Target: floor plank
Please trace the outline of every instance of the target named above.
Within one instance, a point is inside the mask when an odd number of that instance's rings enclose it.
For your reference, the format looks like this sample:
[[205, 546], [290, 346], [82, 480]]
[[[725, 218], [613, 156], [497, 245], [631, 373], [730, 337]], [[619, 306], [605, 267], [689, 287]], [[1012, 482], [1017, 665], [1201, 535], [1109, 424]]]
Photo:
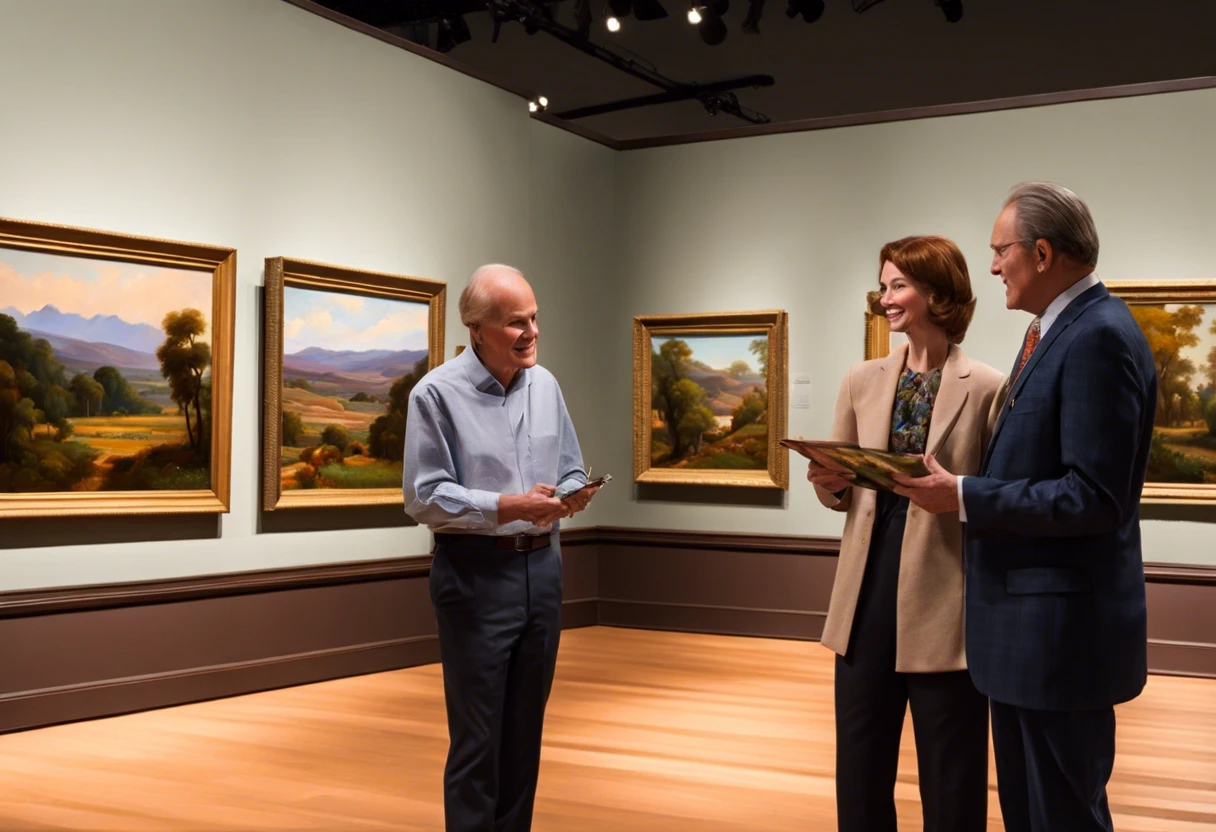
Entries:
[[[413, 832], [442, 830], [441, 773], [446, 741], [440, 669], [428, 666], [107, 719], [0, 736], [0, 830], [208, 830], [403, 830]], [[535, 828], [536, 832], [734, 832], [834, 829], [831, 653], [813, 643], [592, 627], [565, 632], [548, 716]], [[1118, 708], [1118, 759], [1109, 791], [1117, 828], [1124, 832], [1175, 832], [1216, 829], [1216, 681], [1152, 676], [1144, 696]], [[915, 756], [907, 723], [896, 794], [902, 830], [920, 829]], [[990, 792], [990, 830], [1002, 829], [994, 791]]]

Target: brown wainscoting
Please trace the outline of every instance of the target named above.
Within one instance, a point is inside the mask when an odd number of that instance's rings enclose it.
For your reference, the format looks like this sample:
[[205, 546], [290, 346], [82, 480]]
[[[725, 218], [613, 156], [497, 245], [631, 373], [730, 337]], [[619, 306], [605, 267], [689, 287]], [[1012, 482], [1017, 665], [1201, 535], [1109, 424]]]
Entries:
[[[431, 557], [423, 556], [145, 582], [0, 593], [0, 731], [8, 731], [436, 662], [438, 649], [427, 585]], [[595, 527], [562, 532], [564, 579], [563, 627], [598, 625], [813, 640], [820, 637], [834, 575], [840, 540], [832, 538]], [[1216, 568], [1154, 565], [1147, 567], [1150, 669], [1156, 673], [1216, 677]]]
[[599, 527], [600, 624], [615, 626], [783, 638], [818, 639], [823, 629], [840, 543], [838, 538], [696, 532]]
[[[437, 662], [439, 651], [428, 586], [431, 556], [422, 556], [155, 581], [0, 593], [0, 730], [10, 731]], [[566, 593], [563, 627], [589, 626], [598, 622], [598, 559], [587, 535], [575, 533], [564, 554]]]

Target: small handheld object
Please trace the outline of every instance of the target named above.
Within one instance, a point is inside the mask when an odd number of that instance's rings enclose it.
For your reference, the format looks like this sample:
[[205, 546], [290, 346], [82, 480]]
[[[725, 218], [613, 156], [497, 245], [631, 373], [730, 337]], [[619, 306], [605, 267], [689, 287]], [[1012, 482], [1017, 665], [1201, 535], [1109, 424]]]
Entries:
[[567, 491], [559, 495], [559, 499], [564, 499], [572, 494], [587, 488], [598, 487], [612, 480], [611, 474], [607, 474], [587, 482], [587, 483], [569, 491]]

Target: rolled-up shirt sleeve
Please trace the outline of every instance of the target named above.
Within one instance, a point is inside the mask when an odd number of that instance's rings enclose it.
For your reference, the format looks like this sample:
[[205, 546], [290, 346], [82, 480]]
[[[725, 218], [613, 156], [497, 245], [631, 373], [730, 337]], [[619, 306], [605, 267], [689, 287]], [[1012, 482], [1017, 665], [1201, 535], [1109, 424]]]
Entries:
[[493, 530], [498, 524], [498, 493], [460, 486], [452, 449], [455, 440], [449, 419], [443, 418], [442, 404], [432, 398], [430, 388], [420, 390], [416, 388], [410, 396], [404, 451], [403, 484], [404, 508], [409, 515], [421, 524], [475, 530]]
[[584, 468], [584, 463], [576, 433], [562, 395], [559, 389], [557, 394], [561, 417], [560, 439], [558, 464], [559, 480], [557, 487], [557, 495], [567, 494], [585, 485], [588, 481]]

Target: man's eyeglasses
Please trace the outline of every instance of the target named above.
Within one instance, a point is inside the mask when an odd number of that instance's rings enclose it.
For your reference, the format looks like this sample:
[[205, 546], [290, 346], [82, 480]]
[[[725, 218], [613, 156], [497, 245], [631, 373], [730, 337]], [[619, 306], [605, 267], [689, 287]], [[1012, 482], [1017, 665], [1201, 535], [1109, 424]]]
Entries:
[[1011, 247], [1020, 243], [1021, 241], [1016, 240], [997, 245], [991, 245], [990, 247], [996, 256], [1000, 258], [1004, 257], [1006, 251]]

